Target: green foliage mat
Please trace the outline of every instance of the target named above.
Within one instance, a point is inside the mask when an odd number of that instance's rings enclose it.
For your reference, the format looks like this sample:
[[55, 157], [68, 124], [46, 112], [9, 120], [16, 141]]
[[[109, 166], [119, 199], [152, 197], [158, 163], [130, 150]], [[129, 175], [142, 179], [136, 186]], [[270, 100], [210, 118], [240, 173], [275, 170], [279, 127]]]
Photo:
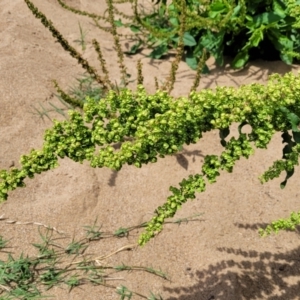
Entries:
[[[177, 49], [180, 44], [180, 27], [183, 26], [183, 32], [184, 58], [186, 62], [192, 69], [196, 70], [199, 61], [205, 51], [214, 58], [219, 66], [224, 65], [224, 54], [233, 58], [231, 65], [234, 68], [242, 68], [249, 60], [258, 58], [270, 60], [276, 60], [280, 59], [289, 65], [300, 59], [300, 1], [292, 0], [285, 1], [281, 0], [231, 1], [224, 0], [204, 1], [192, 0], [188, 1], [176, 0], [167, 3], [166, 0], [158, 1], [152, 12], [139, 11], [137, 7], [139, 1], [135, 0], [133, 10], [135, 14], [135, 18], [126, 18], [127, 23], [120, 20], [125, 17], [120, 13], [120, 18], [117, 22], [118, 26], [128, 27], [133, 32], [135, 42], [127, 53], [132, 54], [138, 53], [143, 47], [149, 47], [153, 49], [149, 56], [156, 59], [164, 57], [172, 49]], [[209, 72], [206, 65], [202, 72]]]

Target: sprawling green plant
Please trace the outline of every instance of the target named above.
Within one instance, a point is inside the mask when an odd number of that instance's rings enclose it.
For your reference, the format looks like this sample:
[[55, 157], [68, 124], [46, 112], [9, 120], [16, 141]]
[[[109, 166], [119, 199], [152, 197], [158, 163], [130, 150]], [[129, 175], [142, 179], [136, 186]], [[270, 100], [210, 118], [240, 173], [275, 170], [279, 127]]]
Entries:
[[[119, 281], [117, 278], [113, 278], [109, 272], [112, 270], [117, 272], [132, 271], [146, 272], [169, 281], [167, 274], [151, 267], [135, 266], [127, 265], [123, 263], [118, 265], [103, 265], [99, 263], [111, 256], [125, 250], [130, 250], [135, 247], [135, 244], [127, 245], [109, 254], [96, 257], [86, 253], [86, 251], [92, 243], [101, 241], [102, 239], [127, 237], [131, 231], [145, 226], [145, 223], [140, 224], [126, 228], [121, 227], [114, 232], [105, 232], [101, 230], [101, 226], [96, 223], [97, 219], [92, 226], [85, 226], [85, 237], [77, 240], [73, 239], [68, 241], [65, 233], [59, 232], [55, 229], [39, 223], [39, 229], [40, 241], [31, 245], [38, 251], [38, 254], [33, 256], [27, 256], [23, 254], [16, 256], [9, 251], [8, 241], [3, 239], [0, 235], [0, 251], [7, 250], [8, 255], [8, 259], [5, 261], [0, 260], [0, 300], [19, 299], [44, 299], [52, 296], [44, 294], [54, 286], [66, 287], [70, 291], [76, 287], [86, 285], [97, 285], [115, 289], [120, 296], [120, 299], [130, 299], [134, 296], [149, 300], [161, 300], [162, 298], [153, 294], [147, 296], [131, 290], [123, 285], [118, 286], [113, 283], [108, 283], [109, 280]], [[179, 224], [184, 221], [196, 221], [195, 217], [189, 217], [184, 219], [180, 219], [173, 223]], [[59, 238], [60, 243], [56, 242]]]
[[[258, 0], [254, 1], [242, 0], [237, 1], [229, 0], [219, 0], [207, 1], [191, 0], [187, 1], [175, 0], [169, 2], [162, 0], [157, 2], [157, 7], [152, 11], [138, 10], [138, 0], [135, 0], [134, 10], [135, 18], [122, 22], [120, 18], [117, 22], [118, 26], [124, 26], [129, 27], [135, 36], [135, 42], [127, 53], [134, 54], [138, 52], [145, 46], [154, 50], [148, 55], [152, 58], [160, 58], [169, 53], [171, 49], [177, 49], [179, 42], [179, 30], [181, 23], [182, 12], [185, 11], [185, 29], [183, 40], [185, 48], [184, 53], [186, 63], [193, 69], [197, 69], [197, 64], [205, 48], [215, 59], [217, 64], [222, 66], [224, 62], [224, 55], [233, 57], [232, 68], [242, 68], [251, 58], [274, 59], [281, 58], [286, 64], [292, 64], [294, 59], [299, 60], [300, 44], [300, 36], [299, 32], [300, 24], [300, 2], [296, 0]], [[206, 66], [203, 71], [209, 71]], [[182, 8], [186, 4], [186, 11]]]
[[[206, 156], [201, 173], [189, 177], [180, 183], [180, 188], [171, 187], [172, 196], [168, 197], [167, 202], [156, 210], [156, 215], [148, 224], [146, 231], [140, 238], [139, 242], [142, 246], [161, 229], [165, 219], [174, 216], [178, 208], [189, 199], [195, 198], [195, 191], [204, 192], [206, 181], [213, 183], [220, 174], [220, 170], [232, 171], [234, 164], [242, 156], [248, 158], [253, 152], [253, 147], [266, 148], [275, 132], [282, 131], [285, 144], [283, 159], [275, 162], [273, 166], [261, 176], [261, 181], [264, 182], [279, 176], [282, 171], [287, 171], [287, 180], [292, 174], [300, 153], [298, 124], [300, 112], [300, 77], [289, 73], [282, 77], [273, 74], [266, 86], [258, 84], [243, 86], [237, 89], [229, 87], [218, 87], [215, 92], [209, 89], [191, 93], [188, 98], [181, 97], [176, 100], [167, 93], [159, 90], [153, 95], [148, 95], [143, 87], [139, 85], [136, 93], [126, 88], [118, 92], [110, 91], [107, 97], [98, 102], [90, 97], [84, 107], [84, 115], [76, 111], [70, 111], [70, 120], [61, 122], [55, 121], [53, 128], [46, 131], [44, 138], [44, 144], [42, 150], [33, 150], [27, 155], [21, 156], [22, 169], [1, 170], [0, 197], [6, 200], [8, 191], [24, 185], [24, 179], [58, 166], [58, 159], [68, 157], [77, 162], [90, 161], [91, 167], [108, 167], [118, 171], [125, 163], [139, 167], [150, 162], [156, 162], [158, 158], [178, 152], [184, 144], [196, 143], [205, 132], [215, 129], [219, 129], [222, 144], [225, 148], [220, 156], [212, 155]], [[238, 138], [232, 137], [229, 141], [225, 140], [231, 124], [240, 122], [240, 133]], [[242, 133], [242, 127], [248, 123], [253, 131], [249, 134]], [[115, 150], [111, 144], [121, 142], [121, 150]], [[130, 137], [130, 141], [125, 141], [125, 137]], [[292, 129], [292, 135], [288, 132]]]
[[261, 236], [265, 236], [269, 235], [273, 232], [277, 234], [280, 230], [295, 230], [297, 225], [299, 225], [300, 223], [300, 212], [292, 212], [289, 218], [285, 219], [281, 219], [274, 221], [264, 229], [259, 229], [259, 233]]
[[[287, 74], [282, 77], [277, 74], [271, 76], [267, 85], [255, 84], [242, 86], [238, 88], [226, 87], [218, 87], [214, 90], [206, 89], [199, 92], [195, 92], [202, 64], [198, 65], [198, 75], [187, 97], [174, 98], [168, 93], [172, 90], [179, 61], [177, 55], [172, 65], [170, 75], [164, 87], [153, 94], [148, 94], [142, 84], [141, 62], [138, 62], [138, 86], [136, 92], [126, 88], [126, 70], [114, 20], [114, 11], [112, 3], [108, 1], [109, 19], [113, 27], [112, 31], [119, 57], [119, 64], [125, 87], [120, 89], [110, 89], [111, 85], [98, 42], [94, 40], [93, 44], [98, 54], [105, 78], [103, 78], [67, 42], [48, 19], [28, 0], [24, 0], [35, 16], [39, 18], [61, 44], [107, 91], [106, 96], [100, 100], [88, 96], [83, 106], [83, 111], [69, 111], [70, 119], [62, 122], [54, 121], [54, 126], [45, 132], [42, 150], [33, 150], [27, 155], [20, 157], [21, 169], [0, 170], [0, 199], [7, 199], [9, 191], [25, 185], [24, 180], [58, 166], [58, 159], [67, 157], [77, 162], [89, 161], [92, 167], [107, 167], [119, 171], [124, 164], [134, 165], [139, 167], [150, 162], [155, 163], [158, 157], [163, 157], [177, 153], [183, 145], [198, 142], [204, 132], [219, 129], [221, 143], [225, 150], [219, 155], [207, 155], [201, 170], [198, 174], [190, 176], [179, 183], [180, 188], [170, 187], [171, 194], [163, 205], [157, 208], [155, 215], [147, 224], [145, 232], [140, 236], [139, 244], [143, 245], [162, 230], [166, 218], [173, 217], [178, 209], [189, 199], [195, 199], [195, 192], [203, 192], [207, 183], [214, 183], [222, 170], [232, 172], [235, 162], [242, 157], [248, 158], [253, 152], [253, 147], [266, 148], [275, 132], [282, 132], [284, 146], [282, 159], [275, 162], [260, 178], [262, 183], [279, 176], [282, 171], [286, 171], [286, 178], [280, 186], [285, 187], [288, 179], [292, 176], [300, 154], [300, 132], [298, 128], [300, 117], [300, 75]], [[234, 123], [239, 123], [239, 136], [226, 140], [230, 132], [230, 126]], [[184, 21], [180, 28], [180, 44], [177, 54], [181, 53], [184, 34]], [[250, 125], [251, 133], [247, 134], [242, 131], [244, 125]], [[58, 87], [59, 91], [67, 101], [72, 102], [64, 92]], [[114, 143], [121, 143], [121, 147], [118, 151], [113, 148]]]

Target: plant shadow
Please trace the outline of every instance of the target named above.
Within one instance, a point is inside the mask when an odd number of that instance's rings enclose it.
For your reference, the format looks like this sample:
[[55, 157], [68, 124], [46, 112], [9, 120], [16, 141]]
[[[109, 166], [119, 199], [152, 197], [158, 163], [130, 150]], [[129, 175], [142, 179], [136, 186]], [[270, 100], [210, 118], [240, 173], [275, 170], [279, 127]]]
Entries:
[[[201, 150], [196, 150], [190, 151], [186, 149], [182, 148], [184, 149], [179, 153], [177, 153], [174, 155], [178, 164], [183, 168], [186, 170], [188, 170], [189, 164], [189, 162], [187, 158], [185, 157], [188, 156], [188, 157], [192, 156], [192, 161], [195, 162], [196, 158], [196, 156], [201, 157], [205, 157], [205, 155], [203, 155]], [[118, 171], [112, 170], [108, 183], [108, 185], [112, 187], [116, 185], [116, 181], [118, 176]], [[120, 149], [121, 145], [121, 143], [116, 143], [112, 146], [116, 149]]]
[[177, 296], [170, 296], [165, 300], [210, 300], [214, 299], [223, 300], [248, 300], [257, 299], [276, 300], [299, 299], [300, 280], [293, 280], [293, 283], [287, 283], [287, 279], [294, 277], [299, 277], [300, 271], [300, 246], [293, 250], [282, 253], [260, 252], [248, 250], [244, 251], [240, 249], [228, 248], [218, 248], [217, 251], [224, 252], [244, 259], [238, 259], [224, 260], [203, 270], [198, 270], [193, 273], [190, 271], [190, 276], [197, 280], [197, 283], [188, 287], [186, 286], [174, 288], [164, 288], [164, 290], [170, 294], [174, 294]]
[[176, 158], [176, 160], [179, 165], [186, 170], [188, 170], [189, 164], [189, 162], [186, 156], [192, 156], [192, 161], [195, 162], [196, 158], [196, 156], [201, 157], [205, 157], [201, 150], [196, 150], [190, 151], [186, 149], [182, 148], [184, 149], [179, 153], [177, 153], [174, 155]]
[[[268, 251], [258, 252], [250, 249], [218, 247], [217, 251], [225, 253], [233, 257], [232, 259], [224, 260], [213, 265], [210, 265], [205, 269], [192, 272], [190, 267], [185, 270], [188, 275], [197, 281], [197, 283], [188, 287], [186, 286], [171, 288], [164, 287], [164, 291], [173, 294], [177, 296], [170, 296], [164, 300], [211, 300], [215, 299], [222, 300], [250, 300], [255, 299], [276, 300], [299, 299], [300, 283], [299, 274], [300, 276], [300, 247], [281, 253], [272, 253]], [[244, 224], [240, 223], [234, 224], [239, 228], [257, 230], [262, 227], [267, 227], [267, 223]], [[300, 233], [298, 225], [295, 232]]]
[[[276, 73], [283, 75], [290, 72], [294, 69], [294, 65], [287, 65], [281, 61], [266, 61], [259, 59], [248, 62], [244, 68], [236, 70], [232, 69], [230, 65], [232, 58], [228, 57], [224, 57], [224, 66], [220, 67], [221, 66], [216, 65], [213, 59], [209, 59], [207, 62], [209, 69], [209, 74], [203, 74], [200, 82], [201, 88], [212, 88], [217, 85], [223, 86], [227, 86], [231, 85], [236, 87], [244, 84], [248, 84], [254, 82], [265, 82], [270, 75]], [[177, 72], [178, 75], [177, 77], [176, 84], [187, 79], [193, 80], [197, 74], [189, 69]]]

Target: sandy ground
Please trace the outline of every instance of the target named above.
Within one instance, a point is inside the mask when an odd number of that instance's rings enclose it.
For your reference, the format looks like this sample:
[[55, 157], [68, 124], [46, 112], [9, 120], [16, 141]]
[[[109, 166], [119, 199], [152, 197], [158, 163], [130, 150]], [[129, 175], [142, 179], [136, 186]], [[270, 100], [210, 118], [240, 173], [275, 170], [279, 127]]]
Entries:
[[[178, 213], [177, 218], [202, 213], [201, 221], [178, 225], [166, 225], [162, 233], [144, 247], [121, 252], [104, 260], [103, 265], [115, 265], [123, 263], [136, 266], [144, 265], [165, 271], [172, 278], [170, 282], [146, 273], [136, 272], [114, 274], [114, 278], [123, 278], [109, 283], [124, 286], [149, 296], [151, 291], [167, 300], [182, 300], [299, 299], [300, 287], [299, 275], [300, 263], [299, 232], [288, 232], [262, 239], [258, 234], [258, 228], [281, 217], [287, 217], [291, 211], [299, 209], [298, 171], [289, 181], [285, 191], [278, 186], [282, 178], [261, 186], [257, 178], [271, 165], [274, 160], [281, 157], [280, 136], [276, 136], [267, 150], [258, 150], [251, 159], [238, 162], [232, 175], [225, 173], [202, 194], [198, 194], [196, 200], [188, 202]], [[170, 185], [176, 186], [181, 179], [199, 171], [205, 154], [219, 154], [221, 150], [217, 132], [206, 133], [199, 143], [185, 147], [180, 154], [161, 159], [156, 163], [137, 169], [132, 166], [125, 166], [117, 173], [107, 169], [92, 169], [87, 164], [79, 165], [67, 159], [61, 161], [58, 168], [26, 181], [27, 187], [10, 193], [8, 201], [0, 205], [0, 232], [4, 238], [11, 239], [10, 244], [16, 257], [21, 252], [32, 256], [35, 252], [31, 244], [38, 241], [38, 229], [36, 225], [8, 224], [9, 219], [19, 222], [39, 222], [56, 228], [75, 238], [84, 237], [83, 225], [92, 225], [97, 217], [104, 231], [113, 231], [121, 227], [128, 227], [150, 219], [154, 210], [165, 201]], [[18, 167], [20, 155], [41, 147], [43, 132], [53, 124], [32, 114], [32, 107], [41, 104], [48, 108], [50, 102], [60, 106], [60, 102], [53, 96], [52, 79], [56, 79], [64, 89], [75, 83], [73, 78], [84, 72], [77, 62], [66, 53], [39, 21], [34, 18], [22, 0], [0, 0], [0, 30], [1, 34], [0, 53], [0, 169], [7, 169], [13, 164]], [[50, 18], [69, 42], [79, 38], [78, 20], [87, 33], [88, 46], [84, 54], [94, 66], [99, 67], [96, 57], [90, 44], [91, 38], [97, 38], [103, 48], [112, 79], [119, 81], [119, 72], [110, 35], [95, 29], [90, 20], [63, 10], [56, 0], [34, 0], [35, 5]], [[289, 67], [280, 62], [253, 61], [244, 71], [233, 72], [228, 68], [218, 68], [210, 61], [211, 73], [202, 79], [201, 88], [213, 87], [217, 84], [237, 86], [251, 82], [265, 82], [269, 74], [276, 72], [296, 71], [296, 67]], [[86, 284], [74, 289], [70, 294], [65, 287], [51, 289], [48, 293], [56, 299], [108, 299], [120, 299], [115, 290]], [[132, 78], [136, 78], [136, 60], [141, 57], [144, 65], [145, 86], [150, 91], [154, 90], [153, 76], [163, 80], [168, 73], [170, 62], [150, 62], [146, 56], [126, 57], [126, 63]], [[108, 254], [122, 247], [136, 242], [140, 231], [136, 231], [127, 238], [102, 240], [92, 244], [89, 253], [95, 257]], [[195, 74], [182, 62], [173, 95], [186, 95]], [[100, 13], [106, 9], [104, 1], [73, 0], [65, 2], [78, 8]], [[54, 112], [50, 117], [61, 118]], [[2, 259], [6, 258], [6, 253], [0, 253]], [[79, 51], [79, 45], [72, 43]]]

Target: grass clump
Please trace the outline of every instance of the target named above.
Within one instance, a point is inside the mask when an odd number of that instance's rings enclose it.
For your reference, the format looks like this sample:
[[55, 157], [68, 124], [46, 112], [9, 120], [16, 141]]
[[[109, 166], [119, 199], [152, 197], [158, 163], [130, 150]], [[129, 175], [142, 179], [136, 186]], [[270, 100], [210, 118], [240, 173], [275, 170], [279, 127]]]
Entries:
[[[0, 253], [8, 252], [6, 261], [0, 260], [0, 300], [13, 299], [39, 299], [51, 297], [50, 290], [55, 286], [67, 289], [69, 293], [74, 289], [84, 285], [99, 285], [109, 288], [115, 289], [116, 293], [120, 296], [120, 300], [136, 297], [144, 299], [159, 300], [162, 296], [155, 296], [152, 292], [150, 296], [144, 295], [136, 291], [132, 291], [123, 285], [115, 285], [110, 282], [119, 282], [122, 278], [114, 276], [115, 273], [126, 272], [145, 272], [161, 278], [165, 280], [170, 280], [165, 272], [150, 267], [127, 265], [123, 263], [111, 266], [104, 262], [110, 257], [114, 256], [123, 251], [134, 250], [137, 244], [128, 244], [108, 254], [95, 257], [91, 253], [86, 254], [88, 248], [94, 243], [111, 238], [118, 238], [129, 237], [130, 232], [145, 227], [147, 223], [143, 223], [126, 228], [121, 227], [113, 232], [106, 232], [101, 230], [102, 226], [97, 224], [97, 218], [92, 225], [84, 226], [84, 238], [77, 240], [74, 238], [70, 239], [66, 234], [58, 231], [54, 228], [38, 225], [39, 241], [32, 244], [38, 254], [29, 256], [22, 253], [18, 256], [13, 256], [11, 251], [3, 251], [8, 248], [8, 242], [1, 235], [0, 240]], [[202, 221], [198, 217], [202, 214], [198, 214], [190, 217], [168, 222], [170, 224], [181, 224], [182, 222], [197, 221]], [[16, 222], [9, 221], [8, 223], [12, 224]]]

